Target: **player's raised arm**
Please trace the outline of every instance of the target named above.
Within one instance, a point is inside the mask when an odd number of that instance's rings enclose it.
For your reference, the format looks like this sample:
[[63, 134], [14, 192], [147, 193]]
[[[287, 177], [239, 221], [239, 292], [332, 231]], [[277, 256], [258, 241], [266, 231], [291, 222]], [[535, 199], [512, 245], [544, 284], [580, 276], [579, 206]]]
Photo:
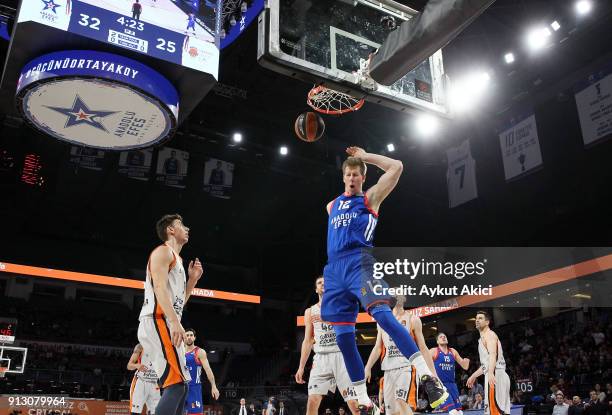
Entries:
[[377, 213], [380, 205], [396, 186], [403, 169], [403, 165], [401, 161], [377, 154], [369, 153], [358, 147], [349, 147], [346, 151], [351, 156], [360, 158], [364, 162], [368, 164], [372, 164], [380, 168], [385, 172], [379, 179], [377, 183], [366, 192], [369, 202], [370, 207]]
[[214, 399], [218, 400], [219, 396], [220, 396], [218, 388], [217, 389], [215, 378], [209, 363], [206, 352], [202, 349], [198, 349], [198, 358], [201, 362], [206, 375], [211, 385], [211, 394]]
[[151, 276], [154, 292], [160, 306], [170, 326], [171, 336], [172, 342], [174, 346], [178, 347], [183, 340], [185, 333], [178, 316], [170, 300], [170, 296], [168, 290], [168, 273], [171, 265], [174, 260], [174, 256], [170, 247], [164, 245], [157, 249], [151, 254], [150, 265]]
[[314, 344], [313, 328], [311, 316], [311, 310], [309, 307], [305, 312], [304, 317], [305, 329], [305, 333], [301, 348], [299, 366], [295, 376], [296, 383], [301, 384], [306, 383], [303, 379], [304, 368], [309, 357]]
[[367, 362], [365, 366], [365, 377], [368, 383], [370, 382], [371, 378], [371, 371], [376, 362], [379, 358], [381, 354], [382, 348], [382, 332], [381, 328], [377, 324], [377, 336], [375, 344], [371, 351]]
[[130, 370], [137, 370], [145, 367], [138, 362], [143, 350], [143, 347], [139, 344], [137, 344], [134, 349], [132, 354], [127, 364], [127, 369]]
[[454, 356], [456, 361], [464, 370], [468, 370], [470, 362], [471, 361], [467, 358], [462, 358], [458, 352], [458, 351], [453, 348], [450, 349]]

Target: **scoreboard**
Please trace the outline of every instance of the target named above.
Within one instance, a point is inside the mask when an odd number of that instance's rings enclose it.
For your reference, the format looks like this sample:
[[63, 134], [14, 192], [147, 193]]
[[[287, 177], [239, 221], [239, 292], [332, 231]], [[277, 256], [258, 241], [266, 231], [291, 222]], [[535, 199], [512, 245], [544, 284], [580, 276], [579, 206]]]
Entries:
[[142, 54], [213, 75], [216, 79], [218, 75], [220, 12], [208, 3], [201, 8], [199, 1], [169, 0], [108, 0], [102, 2], [94, 0], [23, 0], [18, 14], [18, 23], [31, 21], [81, 36], [130, 50]]

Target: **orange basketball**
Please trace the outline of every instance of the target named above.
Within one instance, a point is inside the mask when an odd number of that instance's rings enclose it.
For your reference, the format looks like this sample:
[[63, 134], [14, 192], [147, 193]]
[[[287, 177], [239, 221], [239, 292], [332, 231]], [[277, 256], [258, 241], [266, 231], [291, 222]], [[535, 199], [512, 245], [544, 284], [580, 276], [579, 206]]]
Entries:
[[308, 142], [313, 142], [318, 140], [323, 135], [325, 128], [324, 122], [320, 115], [314, 112], [305, 112], [298, 116], [295, 122], [294, 127], [296, 135], [302, 140]]

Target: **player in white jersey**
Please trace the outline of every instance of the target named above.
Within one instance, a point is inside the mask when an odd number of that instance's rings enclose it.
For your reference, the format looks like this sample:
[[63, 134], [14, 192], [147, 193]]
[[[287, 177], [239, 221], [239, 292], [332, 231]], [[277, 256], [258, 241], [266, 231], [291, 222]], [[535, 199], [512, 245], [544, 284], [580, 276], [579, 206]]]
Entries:
[[296, 383], [304, 384], [303, 376], [306, 363], [313, 348], [315, 353], [308, 383], [308, 398], [306, 415], [316, 415], [323, 397], [330, 391], [334, 393], [337, 386], [353, 415], [360, 414], [357, 403], [357, 397], [346, 369], [342, 355], [336, 343], [336, 336], [332, 326], [321, 320], [321, 300], [324, 290], [324, 276], [318, 276], [315, 281], [315, 291], [318, 295], [319, 301], [305, 311], [304, 319], [305, 327], [305, 336], [302, 344], [299, 367], [295, 375]]
[[[390, 415], [411, 415], [417, 407], [419, 377], [416, 371], [416, 367], [411, 365], [409, 361], [400, 351], [393, 340], [381, 327], [377, 325], [378, 332], [376, 341], [365, 367], [366, 380], [370, 381], [372, 368], [378, 359], [382, 356], [381, 368], [384, 372], [384, 378], [381, 384], [383, 391], [380, 406], [385, 408], [385, 412]], [[395, 299], [396, 304], [393, 308], [393, 314], [396, 318], [406, 329], [415, 342], [424, 358], [426, 365], [435, 376], [436, 372], [434, 368], [433, 362], [422, 333], [422, 324], [420, 318], [403, 309], [407, 298], [399, 294]]]
[[160, 398], [160, 389], [157, 384], [158, 378], [151, 361], [143, 351], [143, 347], [137, 343], [127, 365], [127, 369], [135, 371], [130, 390], [130, 411], [132, 415], [141, 414], [144, 407], [146, 405], [148, 415], [154, 414]]
[[180, 254], [182, 247], [188, 242], [189, 228], [184, 225], [180, 214], [164, 215], [156, 224], [157, 234], [164, 243], [151, 252], [146, 271], [146, 280], [144, 286], [144, 301], [139, 319], [138, 338], [146, 354], [150, 357], [153, 368], [159, 377], [158, 383], [163, 393], [156, 410], [156, 415], [181, 415], [187, 391], [187, 382], [191, 379], [186, 365], [184, 342], [185, 332], [180, 321], [184, 306], [203, 271], [200, 261], [197, 259], [190, 261], [188, 270], [189, 280], [187, 281]]
[[476, 315], [475, 326], [480, 334], [478, 345], [479, 356], [481, 365], [468, 379], [467, 385], [470, 389], [480, 375], [485, 374], [485, 414], [492, 415], [509, 415], [511, 410], [510, 391], [510, 380], [505, 370], [506, 364], [504, 359], [502, 347], [498, 337], [489, 327], [490, 321], [490, 315], [485, 311], [478, 311]]

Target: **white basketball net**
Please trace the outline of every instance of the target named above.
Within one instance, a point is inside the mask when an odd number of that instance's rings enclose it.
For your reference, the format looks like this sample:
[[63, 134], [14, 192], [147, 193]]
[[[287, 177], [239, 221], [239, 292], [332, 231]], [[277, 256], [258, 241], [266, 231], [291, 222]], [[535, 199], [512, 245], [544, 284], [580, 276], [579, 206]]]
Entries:
[[315, 110], [321, 113], [335, 115], [339, 115], [347, 112], [360, 110], [364, 103], [364, 98], [356, 98], [348, 94], [344, 93], [321, 86], [316, 86], [308, 94], [307, 104]]

